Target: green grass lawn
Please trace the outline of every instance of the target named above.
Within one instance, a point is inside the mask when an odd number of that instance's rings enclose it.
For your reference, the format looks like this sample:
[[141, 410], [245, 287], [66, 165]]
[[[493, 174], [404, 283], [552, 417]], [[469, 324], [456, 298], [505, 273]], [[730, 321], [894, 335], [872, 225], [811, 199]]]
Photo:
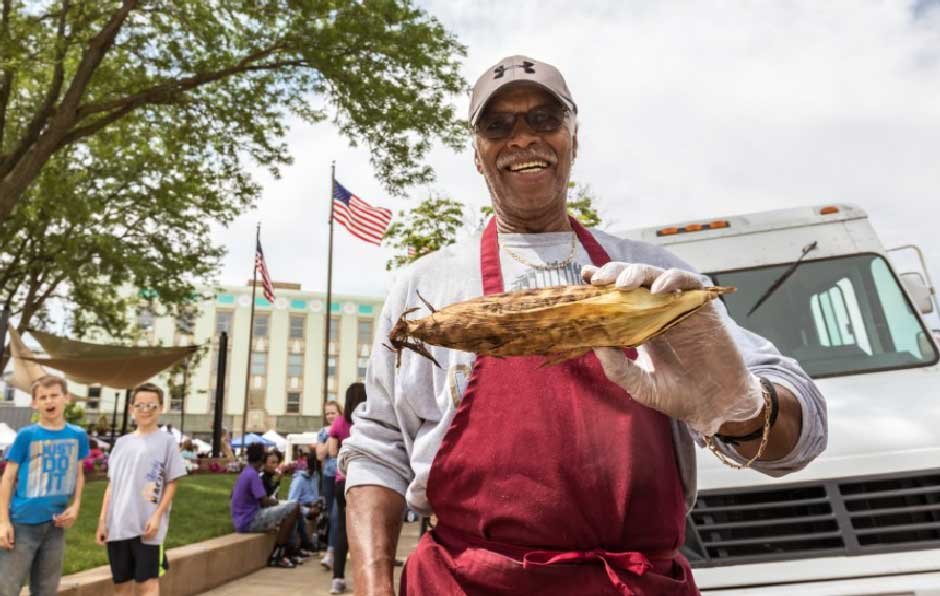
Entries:
[[[237, 474], [197, 474], [179, 479], [170, 519], [170, 527], [165, 543], [166, 549], [201, 541], [233, 531], [229, 510], [230, 496]], [[85, 488], [79, 518], [76, 523], [66, 534], [66, 549], [63, 575], [69, 574], [108, 563], [106, 549], [95, 542], [95, 534], [103, 495], [108, 483], [103, 480], [88, 482]], [[283, 488], [289, 486], [290, 478], [285, 476], [286, 484], [282, 483]]]

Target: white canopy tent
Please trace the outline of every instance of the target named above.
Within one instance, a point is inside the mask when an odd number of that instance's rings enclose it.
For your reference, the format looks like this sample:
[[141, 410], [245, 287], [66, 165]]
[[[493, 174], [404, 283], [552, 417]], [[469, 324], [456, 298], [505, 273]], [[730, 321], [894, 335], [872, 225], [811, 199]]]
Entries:
[[192, 443], [195, 451], [197, 454], [208, 453], [211, 451], [212, 447], [209, 443], [200, 439], [192, 439]]
[[14, 443], [17, 433], [5, 423], [0, 422], [0, 449], [5, 449]]
[[286, 439], [290, 448], [285, 450], [285, 462], [290, 464], [294, 459], [295, 446], [312, 446], [317, 440], [317, 432], [307, 432], [305, 433], [289, 434]]
[[271, 429], [264, 433], [262, 437], [274, 443], [276, 447], [279, 451], [283, 453], [287, 450], [288, 446], [288, 442], [286, 438], [278, 434], [275, 430]]
[[169, 432], [173, 436], [176, 443], [181, 444], [184, 438], [180, 430], [174, 427], [169, 428], [165, 425], [161, 427], [160, 426], [160, 430], [164, 432]]

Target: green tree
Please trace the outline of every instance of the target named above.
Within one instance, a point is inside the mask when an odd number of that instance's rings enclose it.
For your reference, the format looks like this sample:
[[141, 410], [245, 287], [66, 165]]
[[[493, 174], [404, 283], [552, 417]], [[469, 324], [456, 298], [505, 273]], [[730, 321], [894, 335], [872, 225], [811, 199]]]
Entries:
[[568, 212], [577, 219], [587, 228], [595, 228], [600, 226], [602, 222], [601, 218], [594, 204], [597, 199], [593, 192], [588, 184], [569, 182], [569, 189], [567, 202]]
[[428, 179], [431, 171], [419, 162], [435, 138], [456, 147], [464, 140], [448, 98], [465, 87], [455, 61], [465, 50], [434, 18], [403, 0], [54, 0], [0, 0], [0, 305], [9, 307], [21, 331], [44, 324], [51, 299], [62, 299], [76, 335], [97, 326], [116, 338], [131, 335], [128, 319], [139, 299], [116, 290], [122, 287], [147, 288], [151, 297], [171, 314], [191, 300], [196, 285], [210, 280], [224, 251], [209, 241], [212, 223], [226, 225], [260, 195], [260, 188], [246, 171], [251, 162], [274, 172], [291, 161], [283, 141], [290, 115], [314, 123], [330, 117], [349, 141], [369, 144], [376, 172], [391, 189]]
[[399, 218], [388, 227], [385, 234], [389, 246], [402, 252], [386, 263], [386, 270], [391, 270], [404, 265], [454, 242], [458, 231], [464, 226], [464, 217], [465, 205], [452, 199], [432, 196], [426, 199], [412, 209], [405, 211], [399, 211]]
[[103, 414], [99, 416], [95, 426], [99, 436], [103, 436], [107, 435], [110, 431], [111, 427], [111, 419]]
[[[83, 427], [85, 426], [85, 410], [80, 404], [73, 402], [69, 402], [66, 406], [64, 412], [64, 417], [67, 423]], [[34, 412], [31, 417], [31, 422], [35, 423], [39, 421], [39, 412]]]
[[[89, 140], [128, 119], [165, 141], [176, 130], [176, 149], [206, 148], [213, 158], [205, 165], [220, 177], [241, 170], [245, 158], [274, 170], [290, 161], [283, 139], [289, 114], [314, 123], [330, 117], [351, 143], [367, 143], [377, 175], [393, 192], [408, 184], [428, 180], [432, 172], [420, 162], [436, 138], [456, 148], [463, 144], [463, 132], [448, 98], [466, 88], [455, 61], [466, 49], [432, 17], [406, 0], [0, 0], [0, 222], [5, 220], [55, 157], [72, 148], [72, 155], [85, 159]], [[230, 184], [248, 184], [247, 176]]]
[[[598, 227], [602, 221], [594, 205], [597, 199], [589, 185], [570, 181], [568, 187], [567, 205], [568, 213], [578, 219], [584, 226], [589, 228]], [[484, 223], [494, 212], [492, 206], [487, 205], [480, 208], [480, 228]]]
[[85, 409], [79, 403], [70, 402], [66, 407], [64, 413], [65, 418], [68, 423], [83, 427], [85, 424]]
[[[386, 263], [386, 270], [391, 270], [412, 262], [425, 255], [455, 242], [461, 230], [473, 226], [466, 223], [474, 218], [467, 216], [467, 207], [458, 201], [448, 198], [430, 197], [408, 211], [400, 211], [397, 218], [388, 228], [385, 235], [387, 245], [402, 252]], [[587, 227], [598, 227], [602, 222], [594, 204], [597, 198], [591, 190], [589, 185], [570, 182], [567, 203], [569, 212]], [[493, 206], [482, 206], [475, 225], [481, 229], [488, 218], [493, 215]]]

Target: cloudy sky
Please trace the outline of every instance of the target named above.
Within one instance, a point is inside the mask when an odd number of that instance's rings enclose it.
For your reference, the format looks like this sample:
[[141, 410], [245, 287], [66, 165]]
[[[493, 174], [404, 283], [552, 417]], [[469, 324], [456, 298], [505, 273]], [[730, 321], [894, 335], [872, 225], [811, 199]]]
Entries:
[[[580, 153], [571, 178], [593, 186], [606, 227], [614, 230], [779, 208], [837, 202], [855, 203], [866, 209], [886, 246], [917, 242], [926, 252], [932, 277], [940, 283], [940, 65], [940, 0], [717, 2], [519, 0], [515, 2], [426, 0], [420, 2], [468, 47], [463, 73], [470, 82], [502, 56], [523, 53], [560, 67], [580, 108]], [[327, 124], [308, 126], [297, 123], [288, 140], [296, 162], [278, 181], [259, 171], [265, 194], [257, 207], [215, 236], [229, 250], [219, 282], [242, 285], [251, 276], [255, 222], [262, 221], [262, 240], [273, 279], [296, 282], [311, 290], [325, 290], [330, 161], [336, 159], [337, 179], [361, 198], [399, 211], [433, 192], [479, 206], [489, 201], [483, 181], [472, 166], [471, 151], [435, 150], [429, 160], [439, 176], [434, 184], [411, 190], [412, 202], [390, 199], [372, 174], [365, 149], [353, 149]], [[335, 240], [334, 293], [382, 296], [389, 281], [383, 266], [393, 252], [361, 242], [338, 227]], [[454, 100], [464, 114], [468, 97]]]

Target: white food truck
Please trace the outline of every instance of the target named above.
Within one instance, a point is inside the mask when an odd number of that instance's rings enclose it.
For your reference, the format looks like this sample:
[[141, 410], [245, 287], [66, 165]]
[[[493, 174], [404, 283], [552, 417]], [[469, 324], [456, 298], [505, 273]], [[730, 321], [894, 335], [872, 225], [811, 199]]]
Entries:
[[736, 286], [737, 292], [722, 297], [732, 317], [741, 325], [768, 338], [785, 354], [797, 359], [818, 384], [827, 401], [829, 416], [829, 448], [804, 470], [778, 479], [727, 467], [704, 451], [699, 454], [699, 497], [688, 519], [685, 552], [694, 566], [698, 585], [704, 594], [881, 594], [940, 594], [940, 377], [937, 305], [927, 268], [916, 247], [906, 246], [919, 271], [897, 272], [862, 208], [840, 204], [781, 210], [623, 232], [623, 236], [663, 245], [723, 286]]

